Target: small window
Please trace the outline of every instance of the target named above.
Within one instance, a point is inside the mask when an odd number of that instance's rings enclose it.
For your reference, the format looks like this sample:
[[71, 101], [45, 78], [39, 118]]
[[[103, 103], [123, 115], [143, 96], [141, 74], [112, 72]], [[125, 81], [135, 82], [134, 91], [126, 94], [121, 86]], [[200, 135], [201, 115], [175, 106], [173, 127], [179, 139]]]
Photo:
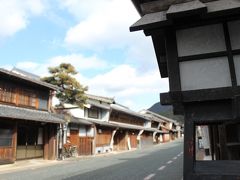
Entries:
[[12, 141], [13, 131], [13, 127], [6, 125], [1, 125], [0, 128], [0, 147], [7, 147], [12, 146]]
[[98, 109], [95, 107], [90, 107], [92, 108], [88, 109], [88, 116], [89, 118], [93, 118], [98, 119], [99, 117], [99, 109]]
[[222, 160], [240, 160], [240, 123], [236, 123], [232, 124], [228, 123], [230, 124], [219, 124], [203, 125], [199, 125], [195, 127], [195, 157], [196, 161], [201, 161]]
[[20, 92], [19, 97], [19, 104], [25, 106], [36, 107], [36, 103], [37, 101], [36, 97], [37, 97], [35, 93], [31, 91], [24, 90]]
[[13, 88], [12, 87], [8, 87], [4, 85], [0, 85], [0, 101], [10, 103], [16, 103], [16, 94]]

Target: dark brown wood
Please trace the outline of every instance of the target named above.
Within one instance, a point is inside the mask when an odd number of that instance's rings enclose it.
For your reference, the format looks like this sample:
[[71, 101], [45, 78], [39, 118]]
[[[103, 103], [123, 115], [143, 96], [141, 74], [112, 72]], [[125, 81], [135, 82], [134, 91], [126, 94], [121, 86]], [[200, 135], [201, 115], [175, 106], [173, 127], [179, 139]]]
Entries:
[[230, 159], [228, 157], [228, 152], [226, 144], [227, 144], [226, 136], [226, 132], [225, 125], [220, 125], [218, 126], [219, 138], [219, 142], [220, 158], [222, 160], [226, 160]]
[[127, 144], [127, 135], [125, 130], [120, 129], [118, 130], [117, 130], [115, 135], [114, 138], [114, 149], [113, 147], [114, 151], [128, 150], [126, 149], [128, 149]]
[[231, 45], [229, 32], [227, 22], [224, 22], [223, 25], [224, 32], [225, 42], [228, 54], [228, 60], [229, 66], [231, 77], [232, 85], [234, 89], [237, 85], [236, 73], [235, 71], [234, 62], [233, 58], [232, 49]]
[[48, 160], [49, 154], [49, 134], [48, 127], [46, 124], [44, 127], [44, 159], [47, 160]]
[[192, 0], [192, 1], [184, 3], [180, 3], [171, 5], [167, 11], [167, 13], [166, 14], [168, 19], [178, 19], [187, 17], [192, 16], [200, 16], [207, 13], [207, 6], [203, 3], [198, 0]]
[[130, 139], [130, 142], [131, 148], [137, 148], [138, 144], [138, 142], [137, 138], [138, 132], [136, 131], [130, 131], [129, 130], [128, 135]]
[[178, 59], [176, 41], [176, 37], [175, 30], [170, 28], [166, 30], [166, 53], [168, 61], [167, 60], [168, 71], [169, 83], [169, 87], [170, 91], [181, 91], [180, 76], [179, 64]]
[[156, 34], [152, 34], [152, 40], [154, 45], [155, 53], [157, 58], [158, 64], [160, 70], [161, 78], [163, 78], [168, 77], [168, 73], [167, 64], [166, 55], [165, 38], [165, 32], [163, 31], [161, 31]]
[[145, 122], [145, 119], [143, 118], [138, 117], [134, 116], [124, 113], [113, 110], [112, 111], [110, 117], [110, 121], [118, 122], [128, 124], [134, 125], [143, 126]]
[[194, 166], [195, 154], [195, 129], [194, 124], [191, 118], [192, 117], [187, 114], [185, 115], [184, 128], [184, 169], [183, 176], [184, 180], [192, 180], [191, 178], [191, 174], [193, 171]]
[[[216, 179], [216, 175], [236, 175], [234, 179], [233, 177], [233, 180], [235, 179], [237, 180], [237, 177], [239, 177], [240, 167], [240, 161], [231, 161], [219, 160], [217, 161], [196, 161], [194, 165], [195, 168], [193, 169], [195, 170], [197, 174], [201, 174], [201, 175], [205, 174], [209, 174], [210, 175]], [[230, 177], [229, 180], [231, 179]]]
[[[141, 4], [141, 6], [142, 14], [146, 14], [155, 12], [168, 10], [169, 7], [174, 4], [184, 3], [192, 1], [193, 0], [159, 0], [155, 1], [151, 1], [146, 3]], [[215, 1], [217, 0], [201, 0], [201, 2], [208, 2]]]
[[79, 140], [79, 152], [78, 150], [79, 155], [92, 155], [92, 150], [93, 138], [91, 137], [80, 137]]
[[0, 146], [0, 165], [3, 164], [9, 163], [13, 163], [15, 160], [15, 154], [16, 138], [16, 125], [14, 121], [12, 122], [10, 122], [5, 119], [1, 119], [0, 122], [0, 128], [2, 124], [6, 125], [13, 130], [12, 135], [12, 141], [10, 146]]
[[95, 141], [96, 147], [107, 146], [111, 145], [110, 144], [111, 139], [112, 135], [112, 129], [108, 129], [105, 127], [97, 127], [97, 133], [95, 139], [96, 137]]
[[212, 60], [209, 58], [221, 57], [226, 56], [228, 55], [227, 51], [221, 51], [221, 52], [205, 53], [206, 54], [194, 55], [188, 56], [178, 57], [178, 61], [181, 62], [188, 61], [199, 60], [204, 59], [208, 59]]

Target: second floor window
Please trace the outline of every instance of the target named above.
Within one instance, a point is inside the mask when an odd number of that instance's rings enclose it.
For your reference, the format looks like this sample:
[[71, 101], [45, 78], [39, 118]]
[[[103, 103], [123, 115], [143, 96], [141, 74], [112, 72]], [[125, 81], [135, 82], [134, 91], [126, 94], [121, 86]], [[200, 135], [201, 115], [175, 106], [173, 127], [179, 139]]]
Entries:
[[96, 108], [96, 107], [92, 107], [88, 109], [88, 116], [89, 118], [93, 118], [98, 119], [99, 117], [99, 109]]
[[35, 108], [39, 107], [38, 106], [38, 101], [39, 101], [36, 93], [33, 91], [25, 89], [17, 88], [13, 86], [5, 84], [1, 84], [0, 82], [0, 102], [14, 104], [18, 106], [25, 106]]
[[24, 90], [20, 92], [19, 95], [19, 105], [34, 107], [36, 107], [37, 99], [36, 94], [31, 91]]
[[16, 94], [14, 89], [13, 88], [1, 85], [0, 86], [0, 101], [10, 103], [16, 103]]

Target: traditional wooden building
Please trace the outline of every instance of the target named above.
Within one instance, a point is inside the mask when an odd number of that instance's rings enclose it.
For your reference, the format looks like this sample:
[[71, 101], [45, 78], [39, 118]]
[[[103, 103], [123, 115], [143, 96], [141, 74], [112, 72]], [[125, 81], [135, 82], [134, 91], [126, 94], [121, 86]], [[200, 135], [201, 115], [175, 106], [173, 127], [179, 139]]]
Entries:
[[[76, 140], [73, 144], [70, 139], [71, 138], [80, 139], [83, 141], [83, 134], [86, 134], [85, 139], [85, 145], [90, 146], [91, 143], [91, 148], [85, 148], [89, 152], [81, 153], [79, 151], [78, 155], [86, 155], [104, 153], [111, 152], [113, 149], [111, 142], [113, 142], [112, 137], [113, 133], [116, 128], [115, 126], [108, 123], [109, 116], [110, 110], [110, 103], [114, 103], [114, 99], [106, 97], [87, 94], [86, 93], [87, 99], [86, 103], [83, 109], [73, 105], [68, 104], [64, 104], [64, 112], [70, 114], [71, 118], [69, 118], [69, 122], [67, 124], [67, 131], [63, 134], [66, 134], [64, 140], [64, 144], [67, 144], [67, 141], [73, 145], [78, 147], [78, 149], [84, 148], [79, 146], [80, 141]], [[73, 122], [72, 119], [76, 119]], [[79, 136], [79, 138], [76, 137]]]
[[117, 104], [111, 104], [111, 112], [109, 120], [109, 123], [113, 124], [118, 127], [118, 129], [114, 137], [114, 142], [115, 150], [128, 150], [134, 148], [140, 147], [144, 147], [149, 145], [153, 145], [153, 134], [151, 130], [145, 128], [149, 120], [140, 114], [133, 111], [124, 106]]
[[183, 132], [182, 125], [176, 121], [174, 120], [158, 114], [148, 110], [141, 110], [140, 113], [151, 120], [151, 127], [159, 130], [159, 133], [155, 132], [154, 135], [157, 138], [159, 138], [158, 142], [168, 142], [177, 138], [183, 137], [182, 136]]
[[51, 101], [53, 93], [57, 88], [50, 84], [43, 82], [37, 77], [28, 73], [15, 69], [11, 72], [0, 68], [0, 77], [1, 75], [0, 84], [0, 164], [11, 163], [17, 160], [36, 158], [42, 158], [51, 160], [56, 158], [57, 154], [57, 126], [65, 121], [55, 114], [51, 113]]

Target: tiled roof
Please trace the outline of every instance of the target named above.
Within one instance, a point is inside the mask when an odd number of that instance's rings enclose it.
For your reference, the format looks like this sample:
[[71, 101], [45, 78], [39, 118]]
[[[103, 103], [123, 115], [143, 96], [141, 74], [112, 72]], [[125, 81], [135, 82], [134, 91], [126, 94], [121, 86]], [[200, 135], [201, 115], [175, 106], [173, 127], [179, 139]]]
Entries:
[[21, 80], [35, 84], [45, 87], [49, 88], [50, 89], [57, 90], [58, 88], [58, 87], [53, 85], [49, 83], [44, 82], [39, 79], [35, 78], [31, 78], [30, 76], [24, 75], [22, 73], [18, 73], [6, 70], [2, 68], [0, 68], [0, 72], [1, 76], [3, 73], [6, 77], [7, 76], [14, 78], [18, 80]]
[[25, 120], [38, 121], [42, 122], [59, 123], [63, 123], [65, 122], [62, 116], [55, 114], [49, 112], [36, 110], [19, 107], [12, 106], [0, 104], [0, 117], [7, 118], [20, 119]]
[[81, 124], [88, 125], [92, 125], [93, 123], [83, 118], [81, 118], [71, 117], [70, 122], [71, 123]]
[[87, 98], [100, 101], [112, 104], [112, 103], [116, 103], [115, 102], [114, 98], [107, 97], [94, 95], [90, 94], [86, 94]]
[[[172, 25], [173, 21], [172, 20], [167, 18], [167, 14], [168, 14], [171, 8], [169, 7], [173, 6], [171, 7], [177, 6], [173, 4], [166, 9], [161, 11], [148, 13], [146, 14], [142, 13], [142, 11], [140, 7], [142, 3], [143, 2], [139, 2], [139, 0], [132, 0], [137, 8], [137, 9], [141, 14], [142, 16], [143, 17], [130, 27], [130, 31], [145, 30], [151, 28], [157, 28]], [[240, 5], [240, 1], [238, 0], [215, 0], [215, 1], [204, 3], [200, 1], [199, 5], [200, 4], [202, 4], [206, 6], [207, 12], [201, 16], [203, 17], [201, 18], [209, 18], [217, 16], [221, 16], [225, 13], [226, 14], [235, 14], [239, 13]], [[181, 11], [192, 10], [187, 8], [192, 8], [194, 7], [189, 4], [193, 2], [187, 2], [185, 3], [179, 3], [177, 8], [178, 12], [175, 13], [180, 13]], [[154, 11], [157, 8], [153, 8]], [[197, 5], [196, 9], [199, 8]]]
[[104, 109], [108, 109], [109, 111], [110, 107], [110, 104], [105, 104], [97, 102], [95, 102], [92, 100], [87, 99], [86, 101], [90, 106], [88, 107], [94, 106]]
[[128, 114], [132, 116], [134, 116], [145, 120], [149, 120], [146, 118], [142, 115], [141, 114], [131, 110], [123, 106], [121, 106], [117, 104], [111, 104], [111, 108], [116, 111], [122, 112], [123, 113]]
[[156, 117], [165, 121], [174, 122], [172, 123], [177, 123], [177, 121], [166, 117], [153, 112], [148, 110], [142, 110], [143, 113], [144, 111], [146, 115], [149, 114]]

